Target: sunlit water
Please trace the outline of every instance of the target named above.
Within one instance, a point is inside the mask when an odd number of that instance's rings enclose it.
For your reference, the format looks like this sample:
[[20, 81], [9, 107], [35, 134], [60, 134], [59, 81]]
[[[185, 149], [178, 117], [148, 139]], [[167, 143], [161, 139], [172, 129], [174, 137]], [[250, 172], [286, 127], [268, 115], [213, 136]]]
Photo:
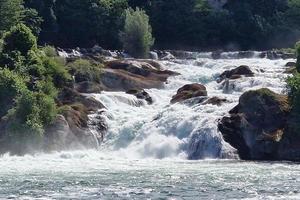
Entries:
[[[249, 59], [234, 59], [233, 54], [223, 54], [224, 59], [214, 60], [209, 58], [209, 54], [197, 54], [195, 60], [177, 60], [173, 62], [163, 61], [165, 68], [179, 72], [180, 76], [170, 78], [165, 88], [147, 90], [154, 100], [154, 105], [148, 105], [143, 101], [121, 92], [107, 92], [93, 95], [109, 109], [105, 113], [109, 126], [108, 134], [97, 152], [92, 150], [46, 154], [41, 154], [32, 156], [16, 157], [5, 155], [0, 158], [0, 199], [173, 199], [300, 199], [300, 165], [293, 163], [262, 163], [238, 161], [235, 149], [225, 142], [217, 127], [217, 121], [228, 113], [238, 102], [239, 95], [248, 90], [267, 87], [277, 92], [284, 93], [285, 87], [284, 80], [286, 76], [283, 72], [285, 69], [284, 65], [291, 60], [273, 60], [253, 58]], [[201, 105], [191, 103], [170, 105], [170, 99], [175, 94], [177, 89], [186, 84], [196, 82], [204, 84], [207, 88], [209, 97], [215, 96], [225, 98], [229, 101], [220, 107], [212, 105]], [[224, 71], [244, 64], [250, 66], [256, 76], [231, 81], [230, 87], [226, 89], [215, 81], [217, 76]], [[187, 160], [191, 157], [202, 160], [193, 161]]]

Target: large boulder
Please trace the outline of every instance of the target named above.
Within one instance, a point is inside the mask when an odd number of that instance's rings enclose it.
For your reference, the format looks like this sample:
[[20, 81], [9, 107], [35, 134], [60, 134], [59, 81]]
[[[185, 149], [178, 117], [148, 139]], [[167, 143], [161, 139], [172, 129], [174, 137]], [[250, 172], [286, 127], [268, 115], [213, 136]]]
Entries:
[[206, 97], [207, 95], [207, 91], [205, 86], [201, 84], [195, 83], [191, 84], [189, 84], [185, 85], [179, 89], [178, 88], [177, 94], [172, 97], [171, 102], [172, 103], [182, 102], [182, 101], [196, 97]]
[[241, 66], [240, 66], [231, 70], [227, 70], [220, 75], [217, 81], [220, 82], [224, 80], [225, 79], [237, 79], [243, 76], [249, 77], [253, 77], [254, 75], [254, 74], [249, 67], [250, 66], [243, 65]]
[[287, 120], [290, 109], [287, 96], [274, 93], [270, 90], [265, 88], [259, 90], [246, 92], [240, 97], [238, 105], [230, 111], [230, 116], [222, 118], [219, 124], [219, 129], [222, 133], [226, 141], [238, 150], [239, 155], [242, 159], [263, 160], [274, 160], [278, 159], [278, 148], [284, 134]]
[[167, 80], [171, 76], [178, 75], [178, 73], [168, 70], [164, 70], [160, 64], [152, 60], [137, 60], [130, 59], [126, 60], [115, 60], [106, 62], [105, 67], [101, 76], [101, 84], [105, 90], [118, 91], [127, 91], [133, 88], [142, 89], [157, 88], [162, 87]]

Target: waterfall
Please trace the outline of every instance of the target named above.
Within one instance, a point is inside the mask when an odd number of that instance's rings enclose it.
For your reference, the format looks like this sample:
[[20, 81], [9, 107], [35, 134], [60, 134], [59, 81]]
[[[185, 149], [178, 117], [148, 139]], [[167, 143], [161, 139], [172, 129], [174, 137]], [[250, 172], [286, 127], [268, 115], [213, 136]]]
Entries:
[[[212, 59], [212, 53], [201, 53], [193, 54], [193, 59], [178, 59], [170, 61], [160, 61], [163, 66], [167, 69], [178, 72], [182, 75], [170, 78], [164, 88], [146, 90], [154, 100], [153, 104], [149, 105], [143, 100], [139, 100], [135, 96], [121, 92], [104, 92], [100, 94], [92, 94], [96, 99], [105, 105], [107, 110], [104, 114], [108, 124], [108, 132], [103, 142], [100, 146], [100, 151], [109, 153], [126, 158], [156, 158], [160, 159], [167, 158], [197, 159], [214, 158], [226, 158], [228, 159], [237, 158], [236, 150], [223, 140], [222, 134], [218, 130], [217, 125], [219, 119], [228, 114], [229, 110], [233, 108], [238, 102], [240, 95], [246, 91], [266, 87], [276, 92], [285, 93], [285, 87], [283, 71], [287, 62], [293, 60], [258, 58], [261, 52], [252, 52], [244, 53], [242, 58], [240, 52], [230, 52], [228, 53], [222, 53], [218, 59]], [[220, 106], [208, 104], [204, 105], [191, 102], [187, 103], [182, 103], [170, 104], [171, 97], [176, 94], [177, 89], [188, 83], [200, 83], [206, 85], [209, 97], [219, 97], [228, 100]], [[244, 77], [235, 80], [231, 80], [227, 83], [216, 83], [216, 77], [226, 70], [232, 69], [241, 65], [247, 65], [255, 73], [255, 77]]]

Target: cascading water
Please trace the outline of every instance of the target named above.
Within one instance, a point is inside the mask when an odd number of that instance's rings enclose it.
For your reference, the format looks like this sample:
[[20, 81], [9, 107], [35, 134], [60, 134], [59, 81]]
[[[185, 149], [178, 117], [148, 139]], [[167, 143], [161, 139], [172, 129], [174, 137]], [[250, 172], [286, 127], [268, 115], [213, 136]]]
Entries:
[[[93, 96], [104, 104], [108, 110], [105, 114], [108, 122], [109, 128], [108, 133], [101, 147], [100, 151], [128, 158], [165, 158], [176, 157], [184, 159], [225, 158], [237, 158], [235, 149], [225, 142], [221, 134], [217, 128], [218, 120], [227, 114], [238, 102], [239, 96], [244, 92], [251, 89], [255, 89], [266, 87], [276, 92], [282, 93], [285, 89], [284, 81], [285, 77], [283, 74], [287, 60], [272, 60], [264, 58], [258, 58], [260, 52], [250, 52], [253, 58], [242, 59], [238, 59], [239, 52], [221, 53], [220, 58], [215, 60], [211, 58], [211, 53], [190, 53], [190, 57], [195, 59], [184, 60], [164, 61], [161, 62], [166, 68], [180, 73], [181, 75], [170, 78], [164, 88], [160, 89], [151, 89], [146, 90], [155, 101], [151, 106], [131, 95], [120, 92], [104, 92], [100, 94], [94, 94]], [[195, 104], [192, 101], [184, 103], [170, 104], [171, 97], [176, 93], [177, 89], [188, 83], [199, 83], [204, 84], [207, 88], [209, 97], [219, 97], [227, 99], [227, 102], [220, 106], [208, 104], [207, 105]], [[216, 77], [226, 70], [231, 69], [241, 65], [247, 65], [255, 73], [255, 77], [245, 77], [235, 80], [231, 80], [224, 84], [216, 82]]]
[[[193, 59], [185, 60], [161, 61], [167, 69], [181, 73], [182, 75], [170, 78], [164, 88], [147, 90], [155, 102], [149, 106], [146, 101], [138, 99], [134, 96], [120, 92], [105, 92], [93, 95], [106, 106], [107, 110], [99, 111], [105, 116], [109, 129], [99, 150], [84, 150], [46, 154], [26, 155], [21, 157], [8, 155], [1, 155], [0, 160], [0, 199], [93, 199], [115, 200], [150, 199], [164, 199], [168, 200], [197, 199], [299, 199], [300, 176], [298, 164], [281, 162], [276, 163], [260, 162], [250, 162], [235, 160], [187, 160], [206, 158], [235, 158], [236, 154], [234, 149], [224, 141], [217, 129], [217, 120], [228, 114], [228, 111], [236, 105], [241, 94], [247, 90], [267, 87], [277, 92], [285, 92], [284, 73], [285, 65], [289, 60], [273, 60], [257, 58], [258, 53], [252, 53], [253, 58], [237, 59], [238, 53], [222, 53], [220, 59], [212, 60], [212, 53], [191, 53]], [[203, 83], [207, 88], [209, 97], [217, 96], [228, 100], [220, 106], [195, 104], [192, 99], [182, 104], [170, 104], [171, 97], [175, 94], [176, 90], [188, 83]], [[216, 83], [216, 77], [224, 71], [240, 65], [248, 65], [255, 74], [255, 77], [246, 77], [230, 81], [226, 84]], [[99, 120], [96, 113], [91, 118], [95, 117], [91, 124]]]

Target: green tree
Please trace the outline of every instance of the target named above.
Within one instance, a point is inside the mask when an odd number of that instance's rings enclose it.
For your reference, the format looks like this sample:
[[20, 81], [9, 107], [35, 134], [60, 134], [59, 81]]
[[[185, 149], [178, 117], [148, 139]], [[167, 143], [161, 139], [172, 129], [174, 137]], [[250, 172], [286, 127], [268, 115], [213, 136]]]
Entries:
[[22, 16], [22, 12], [23, 8], [22, 5], [23, 1], [21, 0], [0, 0], [0, 36], [6, 31], [8, 30], [14, 25], [20, 22]]
[[25, 79], [19, 75], [14, 72], [9, 70], [10, 69], [1, 69], [0, 72], [0, 118], [7, 114], [8, 110], [12, 108], [14, 104], [14, 102], [17, 96], [26, 89], [26, 85], [24, 81]]
[[3, 48], [3, 53], [9, 53], [13, 51], [18, 51], [20, 52], [22, 56], [26, 56], [29, 51], [32, 50], [34, 51], [37, 50], [37, 40], [35, 36], [34, 36], [29, 28], [23, 24], [19, 24], [15, 26], [9, 31], [10, 32], [5, 33], [3, 41], [4, 41]]
[[145, 11], [138, 8], [136, 8], [136, 11], [130, 8], [126, 10], [126, 16], [125, 21], [124, 30], [125, 31], [120, 34], [124, 49], [127, 52], [131, 55], [138, 58], [143, 58], [147, 57], [151, 47], [154, 43], [154, 39], [152, 36], [152, 29], [149, 23], [149, 18]]

